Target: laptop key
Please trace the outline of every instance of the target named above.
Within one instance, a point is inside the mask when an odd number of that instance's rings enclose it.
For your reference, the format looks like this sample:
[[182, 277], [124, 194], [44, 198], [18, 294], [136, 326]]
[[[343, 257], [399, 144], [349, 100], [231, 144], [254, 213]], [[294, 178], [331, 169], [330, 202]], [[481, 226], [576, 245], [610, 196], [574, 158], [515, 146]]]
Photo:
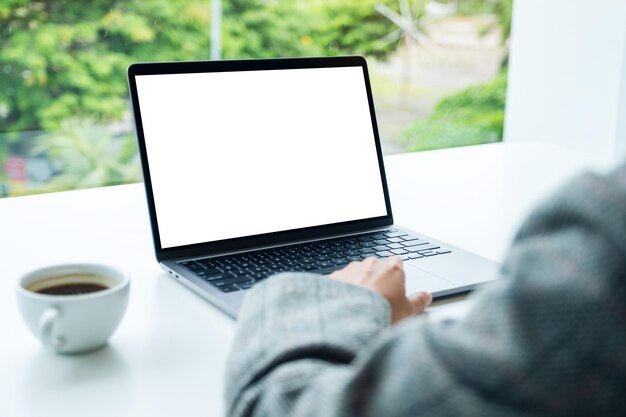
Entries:
[[403, 255], [408, 253], [410, 253], [403, 249], [392, 249], [389, 251], [396, 255]]
[[221, 292], [227, 293], [236, 291], [240, 290], [239, 288], [234, 285], [228, 285], [220, 287], [219, 288]]
[[432, 251], [440, 248], [439, 246], [431, 244], [430, 244], [418, 247], [410, 247], [404, 248], [407, 250], [411, 252], [413, 252], [417, 251], [421, 253], [421, 252], [426, 251]]
[[208, 269], [202, 270], [197, 272], [198, 275], [203, 276], [207, 276], [220, 274], [221, 272], [219, 269], [215, 268], [210, 268], [212, 269]]
[[194, 262], [201, 265], [205, 268], [214, 268], [215, 266], [214, 260], [209, 258], [204, 258], [206, 259], [198, 259]]
[[312, 271], [317, 270], [320, 268], [315, 265], [310, 264], [310, 265], [303, 266], [303, 269], [306, 271]]
[[422, 246], [429, 245], [430, 243], [431, 242], [424, 241], [420, 241], [418, 242], [408, 242], [411, 244], [404, 244], [404, 247], [408, 249], [406, 250], [417, 250]]
[[422, 258], [425, 256], [418, 253], [410, 253], [409, 255], [410, 259], [415, 259]]
[[205, 281], [209, 281], [221, 280], [229, 278], [233, 278], [233, 275], [229, 273], [224, 274], [222, 273], [218, 273], [220, 274], [212, 275], [201, 276]]
[[195, 272], [200, 271], [205, 269], [206, 268], [202, 265], [192, 261], [191, 260], [188, 264], [184, 265], [184, 267], [193, 272]]
[[404, 232], [397, 231], [393, 231], [391, 232], [386, 232], [385, 235], [389, 238], [405, 236], [409, 235], [408, 234]]
[[416, 241], [404, 241], [399, 243], [404, 247], [410, 247], [418, 245], [427, 244], [428, 244], [428, 242]]
[[233, 276], [238, 277], [240, 277], [249, 276], [250, 274], [251, 273], [246, 270], [235, 270], [237, 271], [232, 271], [230, 272]]
[[376, 256], [377, 255], [380, 257], [387, 257], [394, 256], [394, 255], [392, 252], [388, 251], [384, 250], [386, 251], [382, 251], [376, 252]]
[[424, 251], [420, 251], [419, 253], [424, 256], [428, 257], [438, 255], [435, 251], [430, 250], [426, 250]]
[[340, 258], [345, 259], [349, 256], [350, 256], [347, 251], [340, 251], [342, 252], [337, 252], [335, 255], [335, 259]]
[[437, 250], [437, 252], [436, 250], [437, 254], [444, 254], [451, 253], [451, 251], [449, 250]]
[[231, 284], [235, 284], [247, 282], [255, 282], [248, 277], [232, 277], [234, 278], [229, 278], [225, 279], [217, 280], [210, 281], [211, 284], [217, 287], [220, 287], [225, 286]]
[[229, 265], [224, 265], [217, 268], [223, 272], [228, 272], [232, 271], [239, 270], [239, 268], [231, 264]]
[[324, 275], [329, 274], [337, 270], [342, 268], [342, 266], [333, 265], [333, 266], [310, 271], [312, 273]]

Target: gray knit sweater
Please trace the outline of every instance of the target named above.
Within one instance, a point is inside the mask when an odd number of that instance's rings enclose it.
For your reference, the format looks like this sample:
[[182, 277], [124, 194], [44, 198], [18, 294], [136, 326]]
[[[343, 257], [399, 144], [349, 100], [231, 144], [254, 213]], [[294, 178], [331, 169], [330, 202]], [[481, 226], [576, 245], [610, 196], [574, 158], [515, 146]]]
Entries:
[[472, 295], [476, 299], [467, 317], [456, 321], [430, 321], [422, 316], [408, 319], [397, 326], [389, 327], [390, 311], [386, 300], [369, 290], [314, 275], [294, 273], [278, 275], [249, 292], [240, 315], [239, 326], [227, 368], [226, 397], [229, 416], [462, 416], [559, 416], [626, 415], [626, 166], [605, 177], [588, 174], [579, 177], [537, 209], [524, 224], [515, 239], [502, 269], [502, 278]]

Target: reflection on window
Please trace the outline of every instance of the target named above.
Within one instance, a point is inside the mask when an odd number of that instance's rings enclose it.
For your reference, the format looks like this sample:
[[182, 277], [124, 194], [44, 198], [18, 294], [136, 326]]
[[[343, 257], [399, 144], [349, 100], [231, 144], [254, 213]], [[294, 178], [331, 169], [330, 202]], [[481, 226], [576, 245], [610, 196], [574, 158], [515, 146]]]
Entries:
[[[0, 4], [0, 183], [0, 197], [141, 181], [133, 124], [128, 101], [125, 72], [129, 63], [141, 61], [201, 60], [211, 59], [211, 0], [170, 0], [91, 2], [87, 5], [80, 2], [20, 0]], [[359, 54], [368, 57], [383, 149], [387, 154], [500, 141], [502, 136], [506, 83], [507, 41], [510, 24], [511, 0], [450, 0], [446, 1], [406, 0], [221, 0], [221, 54], [224, 59]]]

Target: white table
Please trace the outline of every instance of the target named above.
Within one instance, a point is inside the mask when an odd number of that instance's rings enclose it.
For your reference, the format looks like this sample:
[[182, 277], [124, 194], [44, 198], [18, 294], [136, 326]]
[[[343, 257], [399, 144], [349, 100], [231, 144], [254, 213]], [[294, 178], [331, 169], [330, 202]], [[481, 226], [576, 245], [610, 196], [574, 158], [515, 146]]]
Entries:
[[[0, 416], [185, 416], [223, 416], [224, 405], [222, 401], [224, 365], [234, 332], [234, 322], [198, 296], [172, 280], [157, 265], [153, 254], [143, 184], [111, 187], [0, 200], [0, 326], [2, 332], [0, 354]], [[604, 168], [608, 165], [587, 155], [549, 146], [528, 144], [495, 144], [456, 149], [390, 156], [386, 158], [387, 173], [396, 223], [497, 260], [502, 259], [515, 229], [533, 205], [572, 175], [586, 167]], [[29, 333], [19, 317], [14, 292], [15, 281], [23, 273], [39, 266], [72, 261], [88, 261], [112, 264], [129, 271], [133, 279], [129, 306], [124, 320], [106, 348], [81, 356], [64, 356], [47, 353]], [[456, 302], [430, 309], [432, 316], [462, 314], [467, 302]]]

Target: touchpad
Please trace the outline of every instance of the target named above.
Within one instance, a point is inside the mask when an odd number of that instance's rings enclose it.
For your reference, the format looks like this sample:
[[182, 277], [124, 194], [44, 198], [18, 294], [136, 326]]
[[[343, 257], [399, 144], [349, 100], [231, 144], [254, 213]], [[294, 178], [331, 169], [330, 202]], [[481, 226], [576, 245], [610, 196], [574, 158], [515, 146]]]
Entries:
[[435, 275], [431, 274], [411, 265], [405, 263], [404, 268], [406, 280], [406, 290], [407, 294], [412, 294], [416, 292], [424, 291], [431, 292], [431, 293], [444, 290], [449, 289], [456, 285]]

